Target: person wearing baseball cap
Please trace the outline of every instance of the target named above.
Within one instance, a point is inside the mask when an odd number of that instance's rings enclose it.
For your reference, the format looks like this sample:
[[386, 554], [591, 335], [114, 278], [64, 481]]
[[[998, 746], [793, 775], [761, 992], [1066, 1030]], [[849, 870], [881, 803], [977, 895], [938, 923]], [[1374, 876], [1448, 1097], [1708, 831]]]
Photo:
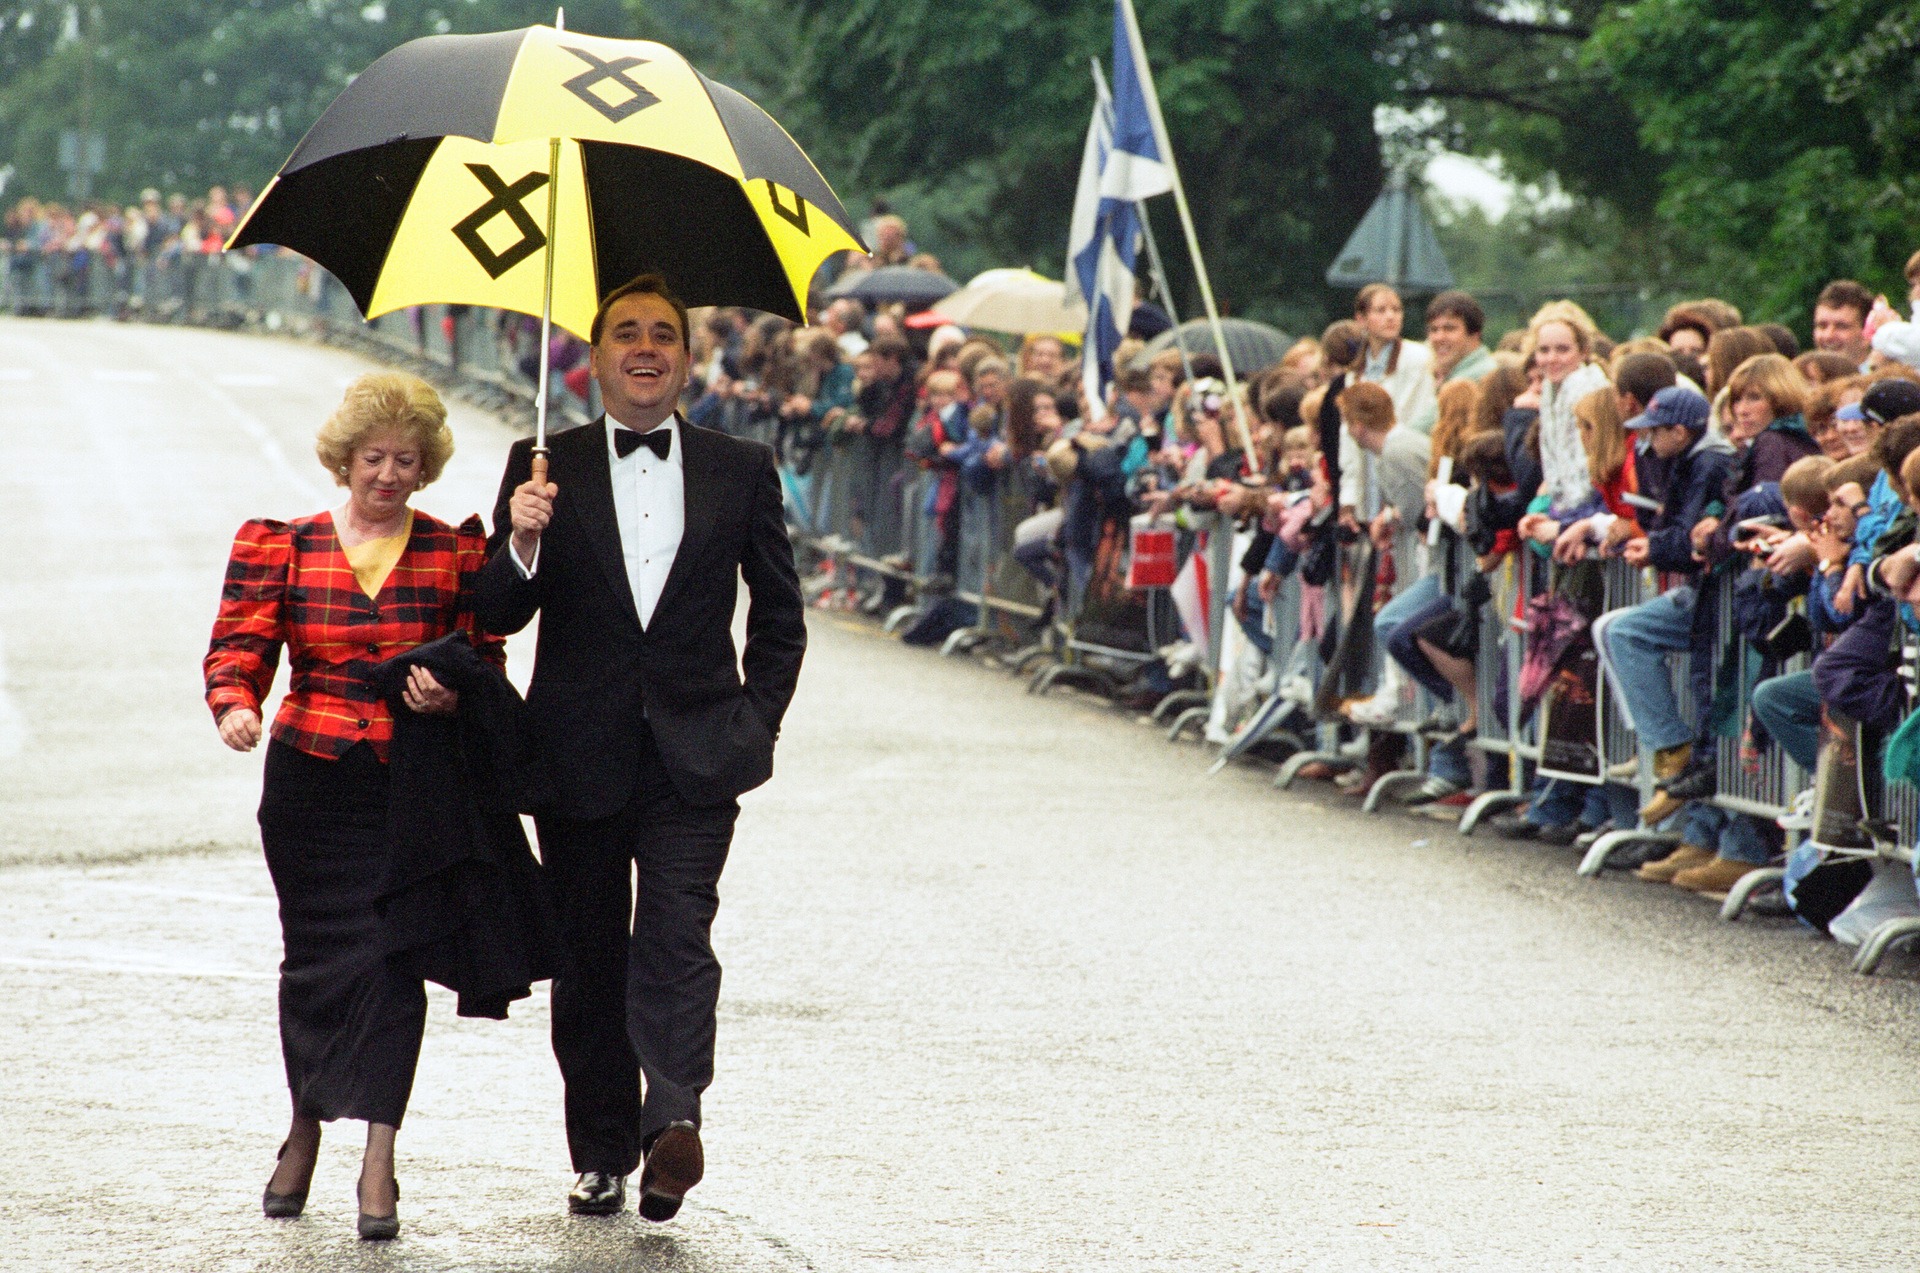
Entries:
[[[1604, 615], [1594, 628], [1595, 645], [1610, 670], [1609, 681], [1628, 718], [1633, 721], [1641, 744], [1652, 752], [1655, 781], [1668, 782], [1685, 773], [1692, 762], [1694, 730], [1683, 717], [1673, 689], [1670, 662], [1674, 654], [1696, 650], [1702, 643], [1695, 615], [1711, 624], [1711, 607], [1699, 608], [1694, 587], [1677, 587], [1641, 605]], [[1623, 554], [1628, 563], [1694, 578], [1703, 569], [1692, 548], [1693, 528], [1704, 519], [1722, 515], [1722, 492], [1735, 460], [1732, 444], [1710, 427], [1711, 405], [1703, 395], [1681, 384], [1658, 389], [1644, 411], [1626, 422], [1625, 428], [1643, 435], [1652, 454], [1672, 467], [1660, 508], [1645, 522], [1646, 536], [1628, 541]], [[1673, 873], [1700, 863], [1692, 860], [1651, 862], [1641, 870], [1648, 878], [1670, 883]], [[1659, 791], [1652, 802], [1649, 823], [1669, 815], [1682, 803]], [[1696, 719], [1706, 720], [1704, 690], [1710, 694], [1710, 676], [1693, 677]], [[1711, 660], [1700, 656], [1694, 664], [1704, 670]]]

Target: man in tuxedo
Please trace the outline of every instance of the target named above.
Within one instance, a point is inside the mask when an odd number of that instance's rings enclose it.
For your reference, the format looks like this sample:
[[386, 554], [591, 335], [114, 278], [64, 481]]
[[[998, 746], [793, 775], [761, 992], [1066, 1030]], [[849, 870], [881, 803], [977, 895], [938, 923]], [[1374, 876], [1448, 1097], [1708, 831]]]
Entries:
[[[803, 603], [786, 528], [774, 455], [765, 445], [690, 426], [675, 413], [690, 367], [686, 309], [658, 276], [643, 276], [610, 293], [593, 322], [590, 360], [607, 412], [600, 421], [551, 436], [549, 481], [533, 481], [531, 441], [512, 447], [496, 508], [490, 556], [476, 588], [476, 612], [488, 631], [511, 635], [542, 615], [527, 710], [551, 778], [552, 800], [535, 820], [570, 959], [552, 987], [552, 1044], [565, 1081], [566, 1126], [577, 1182], [568, 1200], [575, 1214], [611, 1214], [625, 1206], [625, 1179], [644, 1159], [639, 1210], [649, 1220], [669, 1220], [705, 1169], [699, 1131], [701, 1094], [711, 1081], [720, 970], [709, 938], [741, 794], [769, 779], [775, 738], [795, 688], [806, 641]], [[731, 631], [739, 578], [750, 590], [745, 648], [737, 668]]]

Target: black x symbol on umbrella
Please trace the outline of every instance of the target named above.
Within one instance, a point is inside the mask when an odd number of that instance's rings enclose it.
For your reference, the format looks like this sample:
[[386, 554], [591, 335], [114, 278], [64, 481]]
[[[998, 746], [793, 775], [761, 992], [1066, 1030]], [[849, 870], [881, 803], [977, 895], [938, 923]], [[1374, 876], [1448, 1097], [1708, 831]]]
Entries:
[[[507, 271], [545, 247], [548, 237], [524, 206], [524, 199], [548, 184], [549, 174], [535, 170], [509, 185], [489, 165], [468, 163], [467, 167], [492, 197], [453, 227], [454, 234], [492, 279], [497, 280]], [[521, 238], [503, 252], [497, 254], [478, 233], [481, 227], [503, 212], [521, 233]]]
[[[561, 49], [587, 63], [590, 69], [563, 83], [564, 87], [613, 123], [620, 123], [634, 114], [660, 102], [658, 97], [627, 76], [626, 72], [648, 63], [642, 57], [624, 56], [607, 62], [587, 50], [562, 44]], [[609, 81], [617, 84], [631, 95], [618, 105], [607, 102], [591, 90], [600, 83]]]

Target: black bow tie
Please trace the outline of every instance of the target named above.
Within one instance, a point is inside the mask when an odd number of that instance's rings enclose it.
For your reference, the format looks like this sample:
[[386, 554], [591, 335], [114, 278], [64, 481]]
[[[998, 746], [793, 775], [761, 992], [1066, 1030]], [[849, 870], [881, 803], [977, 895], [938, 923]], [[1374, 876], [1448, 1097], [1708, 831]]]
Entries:
[[625, 458], [639, 447], [646, 446], [661, 460], [668, 459], [673, 436], [670, 428], [658, 427], [644, 434], [624, 427], [616, 427], [614, 431], [614, 441], [618, 457]]

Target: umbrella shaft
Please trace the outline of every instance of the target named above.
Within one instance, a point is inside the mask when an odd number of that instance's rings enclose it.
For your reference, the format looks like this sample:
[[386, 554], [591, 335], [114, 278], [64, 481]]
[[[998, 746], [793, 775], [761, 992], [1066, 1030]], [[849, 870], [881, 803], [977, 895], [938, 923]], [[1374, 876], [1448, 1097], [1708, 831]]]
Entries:
[[559, 197], [559, 176], [560, 138], [552, 138], [550, 142], [550, 158], [547, 211], [545, 233], [540, 370], [536, 416], [535, 465], [534, 480], [545, 484], [546, 433], [552, 326], [552, 303], [555, 262], [555, 235]]

